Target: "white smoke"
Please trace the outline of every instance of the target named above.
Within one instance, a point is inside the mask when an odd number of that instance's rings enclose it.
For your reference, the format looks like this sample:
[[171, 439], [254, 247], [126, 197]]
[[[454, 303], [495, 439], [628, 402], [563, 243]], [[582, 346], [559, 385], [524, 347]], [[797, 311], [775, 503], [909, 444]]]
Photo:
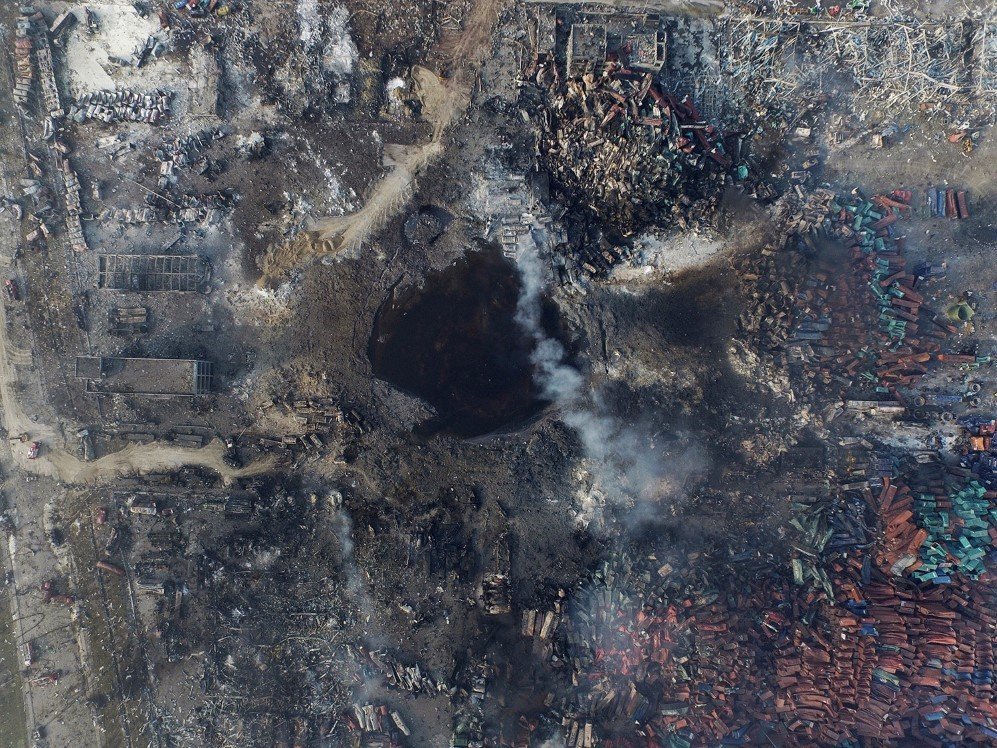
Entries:
[[535, 370], [535, 377], [545, 398], [561, 405], [572, 406], [582, 398], [584, 381], [581, 373], [564, 362], [566, 352], [560, 342], [548, 336], [542, 327], [542, 307], [541, 294], [543, 286], [543, 267], [536, 249], [528, 248], [521, 254], [518, 264], [523, 289], [518, 301], [515, 319], [520, 326], [534, 341], [534, 348], [530, 358]]
[[566, 748], [566, 743], [564, 737], [559, 734], [545, 740], [539, 744], [538, 748]]
[[542, 324], [542, 291], [544, 283], [543, 267], [537, 249], [530, 247], [521, 253], [518, 263], [522, 286], [515, 319], [535, 343], [531, 359], [534, 369], [534, 376], [543, 396], [561, 409], [563, 422], [576, 432], [582, 444], [585, 459], [577, 476], [585, 486], [577, 495], [579, 510], [577, 521], [582, 526], [601, 523], [605, 505], [635, 507], [642, 503], [679, 495], [688, 477], [704, 468], [701, 452], [694, 444], [676, 439], [659, 440], [651, 427], [644, 423], [626, 424], [610, 410], [600, 392], [586, 387], [584, 378], [579, 371], [565, 362], [566, 352], [561, 343], [547, 335]]
[[346, 509], [342, 507], [331, 508], [329, 524], [340, 546], [340, 566], [346, 582], [346, 589], [353, 599], [365, 624], [370, 624], [371, 620], [376, 620], [374, 603], [371, 597], [368, 585], [361, 572], [356, 562], [352, 520]]

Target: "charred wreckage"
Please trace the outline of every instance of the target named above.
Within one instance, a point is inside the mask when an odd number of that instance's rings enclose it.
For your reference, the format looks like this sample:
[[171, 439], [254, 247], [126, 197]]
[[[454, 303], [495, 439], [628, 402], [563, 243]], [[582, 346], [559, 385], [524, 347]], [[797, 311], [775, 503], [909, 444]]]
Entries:
[[997, 403], [990, 131], [997, 92], [997, 19], [983, 11], [939, 19], [900, 1], [636, 3], [381, 3], [244, 0], [158, 0], [74, 9], [39, 0], [0, 11], [9, 34], [0, 248], [6, 290], [0, 360], [5, 433], [0, 528], [7, 537], [0, 699], [25, 709], [0, 721], [13, 745], [294, 746], [625, 748], [761, 745], [985, 745], [997, 743], [994, 672], [997, 631]]

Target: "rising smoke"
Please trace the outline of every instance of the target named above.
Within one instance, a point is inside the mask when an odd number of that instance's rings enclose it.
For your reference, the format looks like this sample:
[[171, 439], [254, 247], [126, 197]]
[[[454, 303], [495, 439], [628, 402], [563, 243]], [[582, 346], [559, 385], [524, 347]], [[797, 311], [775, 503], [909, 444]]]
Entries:
[[586, 486], [577, 495], [579, 510], [577, 521], [582, 526], [601, 525], [605, 509], [615, 507], [644, 508], [661, 498], [678, 498], [688, 477], [705, 467], [701, 450], [685, 441], [678, 449], [665, 449], [650, 423], [624, 423], [612, 410], [601, 391], [588, 386], [581, 372], [566, 362], [566, 352], [561, 343], [547, 334], [542, 324], [542, 291], [544, 283], [543, 266], [537, 249], [529, 248], [522, 253], [518, 262], [522, 288], [515, 319], [535, 344], [531, 358], [535, 380], [544, 396], [562, 411], [562, 420], [577, 433], [586, 459], [578, 476]]

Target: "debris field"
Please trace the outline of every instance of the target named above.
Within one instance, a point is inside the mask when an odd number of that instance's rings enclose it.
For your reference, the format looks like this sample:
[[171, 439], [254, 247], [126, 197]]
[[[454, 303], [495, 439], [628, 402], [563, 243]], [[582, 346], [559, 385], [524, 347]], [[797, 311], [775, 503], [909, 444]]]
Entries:
[[997, 109], [997, 7], [990, 3], [613, 0], [149, 0], [73, 3], [27, 0], [0, 7], [0, 268], [5, 292], [0, 309], [0, 529], [5, 537], [0, 615], [0, 748], [63, 746], [661, 748], [712, 746], [948, 746], [997, 744], [993, 646], [997, 638], [997, 294], [993, 127]]

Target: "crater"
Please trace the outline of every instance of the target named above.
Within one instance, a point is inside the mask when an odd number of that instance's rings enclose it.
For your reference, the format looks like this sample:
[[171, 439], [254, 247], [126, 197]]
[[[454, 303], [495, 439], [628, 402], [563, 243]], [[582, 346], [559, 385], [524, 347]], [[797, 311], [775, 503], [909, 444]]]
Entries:
[[[464, 438], [520, 427], [550, 404], [542, 398], [535, 384], [530, 359], [534, 343], [514, 319], [522, 285], [515, 266], [492, 246], [468, 254], [444, 270], [430, 273], [422, 287], [390, 294], [378, 311], [369, 345], [369, 355], [375, 376], [432, 404], [438, 416], [417, 429], [424, 435], [441, 432]], [[544, 307], [544, 325], [550, 335], [560, 337], [556, 312], [549, 301]]]

